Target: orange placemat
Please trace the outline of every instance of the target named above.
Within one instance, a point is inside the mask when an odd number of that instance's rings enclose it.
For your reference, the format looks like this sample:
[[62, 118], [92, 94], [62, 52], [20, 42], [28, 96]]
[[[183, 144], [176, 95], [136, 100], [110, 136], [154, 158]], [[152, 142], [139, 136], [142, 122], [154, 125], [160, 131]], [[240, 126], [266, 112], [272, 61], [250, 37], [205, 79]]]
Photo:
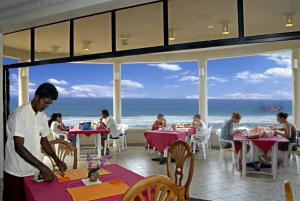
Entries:
[[[76, 180], [84, 178], [87, 178], [88, 176], [88, 169], [86, 168], [80, 168], [78, 169], [73, 169], [67, 170], [63, 173], [65, 173], [65, 177], [69, 177], [71, 181], [72, 180]], [[102, 170], [98, 171], [98, 174], [101, 175], [111, 174], [112, 173], [104, 169], [100, 169]], [[59, 180], [62, 176], [56, 172], [54, 172], [54, 173]]]
[[117, 195], [123, 194], [129, 189], [128, 185], [121, 181], [119, 182], [106, 182], [99, 184], [78, 187], [72, 188], [67, 188], [67, 190], [70, 194], [72, 197], [73, 201], [87, 201], [105, 198]]

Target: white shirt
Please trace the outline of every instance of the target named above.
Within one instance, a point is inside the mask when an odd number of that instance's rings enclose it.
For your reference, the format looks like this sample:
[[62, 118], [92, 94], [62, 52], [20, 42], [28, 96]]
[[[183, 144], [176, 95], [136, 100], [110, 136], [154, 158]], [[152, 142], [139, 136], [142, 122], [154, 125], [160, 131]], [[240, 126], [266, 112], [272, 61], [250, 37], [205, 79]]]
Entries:
[[110, 131], [110, 135], [115, 138], [119, 136], [120, 135], [122, 131], [119, 129], [117, 127], [115, 120], [110, 116], [109, 116], [101, 121], [103, 121], [103, 122], [107, 127]]
[[5, 148], [5, 154], [4, 171], [12, 175], [19, 177], [23, 177], [28, 176], [33, 174], [36, 168], [24, 160], [15, 150], [13, 137], [15, 136], [24, 137], [24, 146], [33, 156], [42, 161], [41, 145], [40, 143], [41, 137], [46, 137], [50, 132], [47, 121], [47, 116], [42, 112], [35, 113], [30, 103], [29, 103], [17, 108], [14, 112], [10, 114], [6, 127], [7, 133], [7, 140]]
[[67, 133], [66, 131], [62, 131], [58, 128], [59, 124], [59, 123], [60, 122], [54, 121], [51, 123], [51, 127], [50, 128], [52, 132], [54, 135], [54, 136], [58, 137], [60, 135], [66, 135]]

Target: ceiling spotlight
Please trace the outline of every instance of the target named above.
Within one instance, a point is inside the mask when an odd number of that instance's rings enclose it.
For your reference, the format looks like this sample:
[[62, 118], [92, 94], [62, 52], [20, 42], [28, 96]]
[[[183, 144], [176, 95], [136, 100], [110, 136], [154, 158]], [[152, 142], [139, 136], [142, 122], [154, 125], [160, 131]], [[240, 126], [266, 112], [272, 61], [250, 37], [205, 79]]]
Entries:
[[285, 22], [285, 26], [288, 27], [293, 27], [294, 25], [293, 20], [293, 16], [294, 14], [290, 12], [291, 13], [284, 13]]
[[89, 51], [91, 49], [91, 45], [92, 41], [86, 40], [87, 41], [82, 41], [83, 46], [83, 50], [85, 51]]
[[220, 22], [222, 26], [222, 34], [224, 35], [228, 35], [230, 33], [229, 30], [229, 21], [222, 21]]
[[169, 30], [169, 41], [174, 41], [176, 38], [175, 33], [173, 28]]
[[216, 27], [213, 25], [208, 25], [207, 28], [210, 29], [211, 29]]
[[54, 45], [52, 46], [51, 47], [51, 53], [53, 54], [57, 54], [58, 52], [58, 48], [59, 50], [60, 46]]
[[120, 37], [122, 46], [123, 45], [128, 45], [128, 41], [129, 35], [127, 34], [124, 34], [120, 35]]

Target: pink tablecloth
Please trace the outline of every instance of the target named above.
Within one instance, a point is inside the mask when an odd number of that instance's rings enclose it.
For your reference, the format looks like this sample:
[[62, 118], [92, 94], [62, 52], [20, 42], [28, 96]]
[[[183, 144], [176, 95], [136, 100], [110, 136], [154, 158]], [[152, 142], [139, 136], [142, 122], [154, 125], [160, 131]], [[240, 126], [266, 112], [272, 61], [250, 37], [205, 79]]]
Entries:
[[144, 134], [145, 137], [150, 145], [150, 146], [154, 147], [161, 153], [163, 153], [164, 149], [165, 149], [173, 142], [177, 140], [185, 140], [187, 132], [169, 131], [163, 131], [155, 130], [153, 131], [146, 131]]
[[95, 130], [88, 130], [74, 129], [70, 129], [67, 136], [69, 140], [70, 139], [71, 139], [73, 135], [78, 134], [89, 136], [93, 134], [108, 134], [109, 132], [109, 130], [105, 128], [99, 128]]
[[[24, 182], [26, 193], [27, 201], [72, 201], [70, 194], [66, 190], [66, 188], [82, 186], [84, 185], [81, 180], [76, 180], [68, 182], [62, 183], [58, 183], [58, 180], [51, 183], [41, 182], [33, 182], [32, 177], [26, 177]], [[130, 186], [131, 186], [143, 178], [143, 177], [116, 164], [112, 164], [105, 167], [108, 171], [112, 172], [112, 174], [104, 175], [99, 176], [101, 181], [109, 181], [113, 179], [120, 179]], [[115, 196], [103, 199], [99, 199], [99, 201], [113, 201], [120, 200], [122, 195]]]
[[241, 148], [241, 141], [252, 141], [262, 152], [267, 153], [271, 149], [275, 142], [287, 142], [289, 141], [285, 138], [280, 136], [266, 137], [260, 137], [256, 139], [247, 139], [246, 137], [238, 135], [235, 135], [233, 139], [234, 140], [235, 148], [236, 152], [238, 153]]

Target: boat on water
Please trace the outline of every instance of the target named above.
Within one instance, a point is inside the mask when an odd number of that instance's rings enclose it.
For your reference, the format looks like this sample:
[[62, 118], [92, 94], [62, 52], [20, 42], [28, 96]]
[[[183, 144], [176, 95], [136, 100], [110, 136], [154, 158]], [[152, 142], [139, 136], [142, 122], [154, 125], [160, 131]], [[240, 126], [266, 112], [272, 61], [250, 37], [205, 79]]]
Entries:
[[260, 109], [261, 112], [277, 112], [282, 110], [283, 106], [261, 106]]

